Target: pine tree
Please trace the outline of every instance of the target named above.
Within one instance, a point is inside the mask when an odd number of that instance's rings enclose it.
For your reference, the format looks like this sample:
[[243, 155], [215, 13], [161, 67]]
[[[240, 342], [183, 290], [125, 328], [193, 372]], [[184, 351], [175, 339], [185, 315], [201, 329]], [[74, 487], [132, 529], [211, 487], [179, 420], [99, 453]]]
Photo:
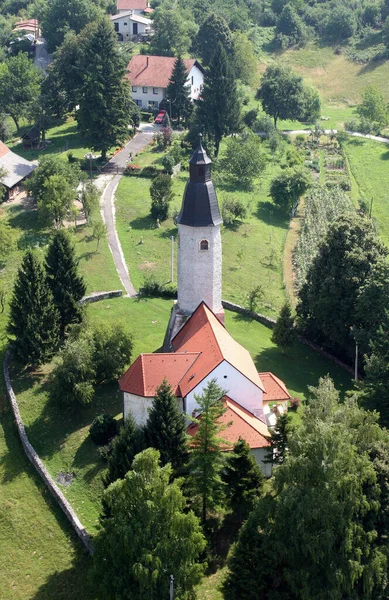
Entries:
[[208, 66], [211, 62], [214, 48], [219, 44], [223, 47], [229, 57], [233, 56], [234, 47], [232, 34], [226, 20], [218, 14], [212, 13], [204, 20], [194, 41], [195, 54], [201, 57], [203, 65]]
[[163, 465], [171, 462], [173, 469], [177, 469], [183, 466], [187, 459], [188, 454], [186, 438], [186, 425], [184, 415], [180, 413], [177, 401], [170, 386], [165, 379], [157, 389], [146, 425], [146, 433], [149, 445], [159, 450], [161, 463]]
[[79, 68], [83, 74], [83, 83], [79, 99], [79, 109], [76, 114], [81, 134], [88, 139], [91, 148], [102, 153], [103, 160], [109, 148], [125, 141], [128, 137], [128, 125], [136, 108], [131, 96], [128, 80], [124, 78], [126, 72], [123, 60], [119, 53], [116, 35], [108, 18], [104, 18], [87, 26], [79, 36], [80, 52]]
[[126, 473], [131, 469], [134, 457], [146, 448], [145, 432], [143, 428], [137, 428], [135, 421], [131, 413], [126, 419], [118, 434], [113, 440], [111, 452], [108, 461], [108, 471], [104, 478], [104, 482], [107, 486], [118, 479], [123, 479]]
[[287, 414], [278, 416], [275, 427], [271, 430], [270, 439], [271, 446], [270, 447], [265, 462], [273, 464], [282, 464], [284, 461], [287, 453], [288, 435], [288, 429], [290, 421], [290, 416]]
[[177, 119], [180, 124], [181, 117], [185, 119], [191, 110], [190, 91], [187, 81], [187, 69], [183, 59], [179, 56], [176, 60], [173, 69], [166, 91], [166, 98], [170, 101], [172, 117]]
[[240, 521], [244, 520], [252, 509], [260, 495], [264, 480], [264, 476], [261, 471], [254, 457], [250, 453], [250, 448], [246, 441], [240, 438], [227, 458], [227, 464], [223, 476], [223, 480], [226, 485], [226, 495], [231, 508], [237, 515]]
[[282, 307], [278, 318], [273, 330], [271, 338], [272, 342], [276, 344], [282, 348], [282, 352], [285, 353], [285, 348], [293, 345], [296, 339], [296, 332], [294, 328], [294, 319], [291, 312], [290, 304], [287, 301]]
[[197, 426], [197, 430], [190, 444], [191, 448], [188, 467], [189, 473], [189, 486], [195, 499], [200, 498], [202, 521], [205, 525], [210, 510], [222, 510], [222, 505], [224, 498], [224, 486], [221, 476], [224, 465], [223, 449], [227, 444], [219, 435], [226, 428], [217, 421], [225, 413], [226, 408], [221, 399], [225, 393], [216, 383], [215, 378], [207, 384], [202, 395], [195, 397], [201, 415], [193, 421]]
[[56, 232], [51, 241], [46, 258], [47, 281], [52, 292], [55, 304], [60, 314], [61, 326], [61, 334], [64, 334], [66, 326], [72, 323], [79, 323], [82, 319], [82, 307], [79, 302], [84, 295], [86, 290], [85, 282], [78, 272], [78, 267], [74, 247], [71, 242], [69, 235], [62, 229]]
[[29, 249], [25, 254], [20, 268], [17, 277], [10, 306], [10, 317], [8, 325], [8, 332], [16, 338], [12, 342], [12, 348], [16, 357], [24, 363], [40, 364], [52, 356], [59, 341], [59, 316], [58, 311], [54, 303], [51, 291], [47, 283], [44, 269], [36, 254]]
[[232, 133], [239, 131], [241, 123], [240, 103], [238, 96], [237, 85], [224, 48], [219, 43], [215, 49], [210, 65], [205, 74], [202, 94], [202, 98], [198, 105], [198, 109], [196, 112], [196, 122], [198, 128], [204, 127], [204, 133], [212, 138], [215, 146], [215, 156], [217, 156], [222, 138]]

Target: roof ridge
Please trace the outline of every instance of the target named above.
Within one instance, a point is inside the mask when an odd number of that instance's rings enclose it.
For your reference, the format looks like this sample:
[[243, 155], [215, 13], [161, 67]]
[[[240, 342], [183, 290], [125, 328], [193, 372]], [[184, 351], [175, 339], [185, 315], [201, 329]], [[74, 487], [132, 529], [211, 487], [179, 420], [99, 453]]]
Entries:
[[143, 388], [143, 392], [145, 395], [146, 391], [146, 388], [145, 373], [143, 358], [144, 355], [142, 353], [140, 356], [142, 378]]
[[[261, 424], [266, 426], [267, 428], [267, 424], [261, 419], [249, 411], [235, 400], [228, 396], [226, 396], [227, 399], [235, 405], [244, 413], [248, 413], [248, 415], [251, 419], [255, 419], [261, 423]], [[250, 427], [260, 435], [266, 439], [267, 439], [265, 435], [256, 429], [252, 424], [252, 423], [245, 419], [235, 410], [235, 406], [230, 406], [231, 410], [240, 418], [246, 422]]]

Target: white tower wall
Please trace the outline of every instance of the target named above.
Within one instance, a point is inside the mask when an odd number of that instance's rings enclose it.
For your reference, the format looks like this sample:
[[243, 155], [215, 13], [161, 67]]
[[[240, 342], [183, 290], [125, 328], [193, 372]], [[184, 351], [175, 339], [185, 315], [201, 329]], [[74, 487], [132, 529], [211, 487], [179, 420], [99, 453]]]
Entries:
[[[219, 313], [222, 309], [222, 251], [220, 225], [205, 227], [192, 227], [179, 224], [178, 229], [179, 239], [178, 262], [178, 309], [188, 315], [192, 314], [199, 304], [204, 301], [214, 313]], [[208, 250], [201, 249], [201, 242], [208, 241]]]

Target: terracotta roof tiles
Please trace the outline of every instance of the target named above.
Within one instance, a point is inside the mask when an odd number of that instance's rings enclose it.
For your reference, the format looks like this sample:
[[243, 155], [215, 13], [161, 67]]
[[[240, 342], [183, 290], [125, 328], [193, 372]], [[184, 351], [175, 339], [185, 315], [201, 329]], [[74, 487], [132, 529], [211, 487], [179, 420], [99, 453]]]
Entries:
[[271, 372], [259, 373], [259, 375], [264, 385], [264, 390], [263, 401], [265, 402], [274, 401], [289, 400], [291, 397], [288, 391], [284, 382], [277, 377]]
[[[149, 56], [138, 54], [132, 58], [127, 67], [128, 72], [127, 76], [130, 81], [131, 85], [136, 86], [155, 87], [166, 88], [170, 79], [176, 59], [175, 57]], [[184, 62], [187, 68], [188, 73], [197, 61], [194, 59], [185, 59]]]
[[142, 10], [144, 11], [148, 6], [148, 0], [117, 0], [117, 9], [118, 11], [125, 10]]

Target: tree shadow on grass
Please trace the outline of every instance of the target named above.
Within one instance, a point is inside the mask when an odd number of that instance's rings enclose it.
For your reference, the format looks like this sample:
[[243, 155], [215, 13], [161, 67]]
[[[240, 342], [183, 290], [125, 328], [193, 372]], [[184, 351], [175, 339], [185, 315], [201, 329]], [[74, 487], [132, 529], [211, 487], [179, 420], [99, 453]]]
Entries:
[[138, 230], [146, 230], [155, 229], [156, 227], [156, 221], [149, 215], [148, 215], [144, 217], [139, 217], [129, 222], [129, 225], [131, 229]]
[[3, 409], [0, 413], [0, 426], [3, 430], [6, 449], [0, 459], [0, 471], [3, 472], [1, 480], [1, 485], [6, 485], [11, 482], [25, 472], [28, 465], [27, 459], [24, 454], [17, 428], [14, 422], [13, 415], [10, 407], [8, 406]]
[[289, 220], [284, 210], [283, 210], [269, 201], [260, 201], [258, 204], [257, 214], [256, 215], [260, 220], [269, 225], [283, 229], [287, 229], [289, 224]]
[[92, 600], [94, 597], [88, 579], [88, 573], [92, 565], [92, 560], [81, 547], [79, 542], [77, 546], [76, 554], [71, 567], [61, 572], [56, 571], [49, 576], [43, 585], [41, 585], [31, 600], [53, 600], [54, 597], [57, 600], [67, 600], [79, 598], [83, 600]]
[[167, 229], [162, 230], [159, 230], [159, 237], [162, 238], [168, 238], [175, 237], [178, 235], [178, 231], [177, 226], [174, 226]]
[[365, 73], [370, 73], [374, 71], [386, 62], [386, 59], [381, 58], [383, 59], [371, 60], [367, 63], [358, 71], [357, 76], [361, 76], [367, 74]]
[[23, 231], [18, 241], [18, 248], [24, 250], [32, 246], [39, 245], [46, 245], [51, 235], [50, 231], [40, 224], [37, 210], [27, 210], [21, 205], [13, 205], [8, 210], [8, 221], [11, 227]]
[[385, 161], [389, 160], [389, 149], [388, 151], [384, 152], [381, 154], [380, 159]]
[[81, 260], [89, 261], [90, 260], [97, 254], [97, 250], [92, 251], [86, 252], [85, 252], [78, 257], [78, 262], [81, 262]]
[[363, 146], [366, 140], [365, 138], [353, 136], [349, 136], [349, 137], [347, 140], [347, 144], [350, 145], [357, 146]]

